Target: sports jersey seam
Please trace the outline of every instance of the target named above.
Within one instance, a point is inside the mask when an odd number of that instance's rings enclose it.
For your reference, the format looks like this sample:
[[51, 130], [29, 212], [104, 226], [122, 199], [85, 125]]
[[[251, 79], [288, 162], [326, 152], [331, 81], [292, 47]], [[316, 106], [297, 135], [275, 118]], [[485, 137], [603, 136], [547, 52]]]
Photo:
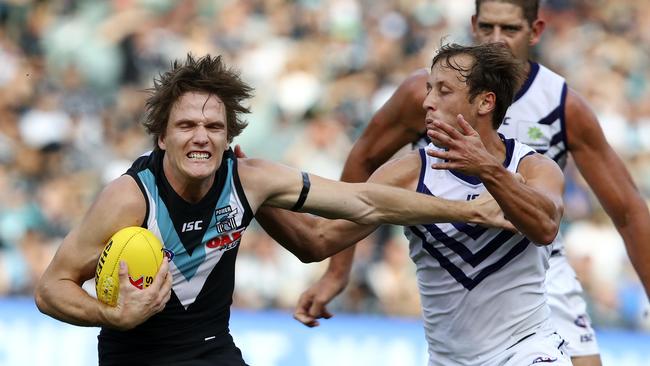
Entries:
[[232, 170], [233, 174], [231, 180], [235, 187], [236, 196], [244, 208], [245, 211], [242, 217], [242, 227], [244, 224], [244, 219], [248, 220], [253, 218], [253, 211], [249, 203], [241, 182], [240, 177], [238, 171], [238, 162], [236, 157], [233, 157], [233, 161]]
[[148, 220], [150, 212], [150, 205], [149, 198], [146, 192], [146, 187], [144, 187], [144, 183], [140, 180], [139, 173], [145, 170], [150, 170], [147, 168], [138, 172], [135, 177], [129, 174], [136, 182], [142, 194], [145, 201], [146, 208], [145, 211], [145, 215], [141, 224], [141, 227], [148, 227]]
[[539, 72], [540, 68], [541, 68], [539, 64], [528, 60], [530, 67], [530, 71], [527, 77], [522, 86], [517, 92], [512, 103], [516, 102], [523, 97], [530, 88]]
[[425, 182], [426, 173], [427, 159], [424, 148], [419, 148], [421, 149], [418, 149], [421, 162], [421, 166], [420, 169], [418, 187], [417, 185], [416, 191], [420, 193], [425, 193]]

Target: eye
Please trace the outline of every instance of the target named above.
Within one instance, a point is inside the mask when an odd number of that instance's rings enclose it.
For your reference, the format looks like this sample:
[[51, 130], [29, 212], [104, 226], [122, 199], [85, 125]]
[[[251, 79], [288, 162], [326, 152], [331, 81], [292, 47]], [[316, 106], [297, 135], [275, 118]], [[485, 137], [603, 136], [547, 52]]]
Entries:
[[492, 24], [480, 23], [479, 23], [478, 27], [481, 32], [483, 33], [487, 33], [492, 32], [492, 31], [494, 27]]
[[184, 121], [177, 124], [178, 128], [185, 130], [188, 129], [192, 128], [193, 124], [191, 122], [187, 121]]
[[213, 122], [211, 123], [207, 123], [205, 126], [206, 130], [207, 130], [211, 132], [219, 132], [224, 130], [226, 125], [220, 122]]
[[520, 31], [521, 29], [521, 27], [517, 26], [503, 26], [502, 28], [504, 32], [511, 34], [514, 34]]

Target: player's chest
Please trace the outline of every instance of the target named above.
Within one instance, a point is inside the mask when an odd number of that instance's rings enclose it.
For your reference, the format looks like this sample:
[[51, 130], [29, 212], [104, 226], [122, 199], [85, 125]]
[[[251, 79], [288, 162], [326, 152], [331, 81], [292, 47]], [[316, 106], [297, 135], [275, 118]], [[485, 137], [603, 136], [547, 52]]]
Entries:
[[560, 131], [559, 121], [557, 121], [558, 126], [551, 124], [540, 124], [536, 118], [519, 117], [515, 116], [506, 116], [502, 125], [498, 131], [508, 138], [513, 138], [537, 150], [548, 150], [552, 144], [554, 135]]

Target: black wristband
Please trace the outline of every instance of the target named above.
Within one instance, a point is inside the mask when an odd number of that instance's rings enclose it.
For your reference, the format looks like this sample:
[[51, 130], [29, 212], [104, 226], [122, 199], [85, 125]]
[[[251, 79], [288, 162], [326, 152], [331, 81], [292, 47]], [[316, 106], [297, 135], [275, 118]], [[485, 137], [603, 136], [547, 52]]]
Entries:
[[303, 205], [306, 200], [307, 196], [309, 192], [311, 183], [308, 174], [305, 172], [301, 172], [302, 176], [303, 184], [303, 186], [298, 199], [294, 206], [290, 209], [293, 211], [297, 211], [302, 208]]

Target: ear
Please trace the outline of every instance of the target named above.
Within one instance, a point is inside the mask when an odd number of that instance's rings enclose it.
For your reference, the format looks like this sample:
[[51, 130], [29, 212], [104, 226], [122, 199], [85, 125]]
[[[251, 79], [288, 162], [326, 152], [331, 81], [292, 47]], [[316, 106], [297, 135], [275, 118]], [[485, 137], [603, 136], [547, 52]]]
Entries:
[[482, 116], [487, 115], [493, 112], [495, 108], [496, 102], [496, 96], [494, 92], [483, 92], [477, 97], [479, 102], [478, 105], [478, 115]]
[[533, 23], [531, 27], [531, 32], [529, 40], [529, 44], [530, 46], [534, 46], [540, 41], [541, 37], [546, 25], [545, 21], [540, 19], [536, 19]]
[[475, 40], [477, 38], [478, 26], [477, 15], [472, 15], [471, 18], [471, 24], [472, 34]]
[[162, 150], [166, 150], [165, 140], [165, 136], [162, 134], [160, 135], [159, 135], [157, 143], [159, 148]]

